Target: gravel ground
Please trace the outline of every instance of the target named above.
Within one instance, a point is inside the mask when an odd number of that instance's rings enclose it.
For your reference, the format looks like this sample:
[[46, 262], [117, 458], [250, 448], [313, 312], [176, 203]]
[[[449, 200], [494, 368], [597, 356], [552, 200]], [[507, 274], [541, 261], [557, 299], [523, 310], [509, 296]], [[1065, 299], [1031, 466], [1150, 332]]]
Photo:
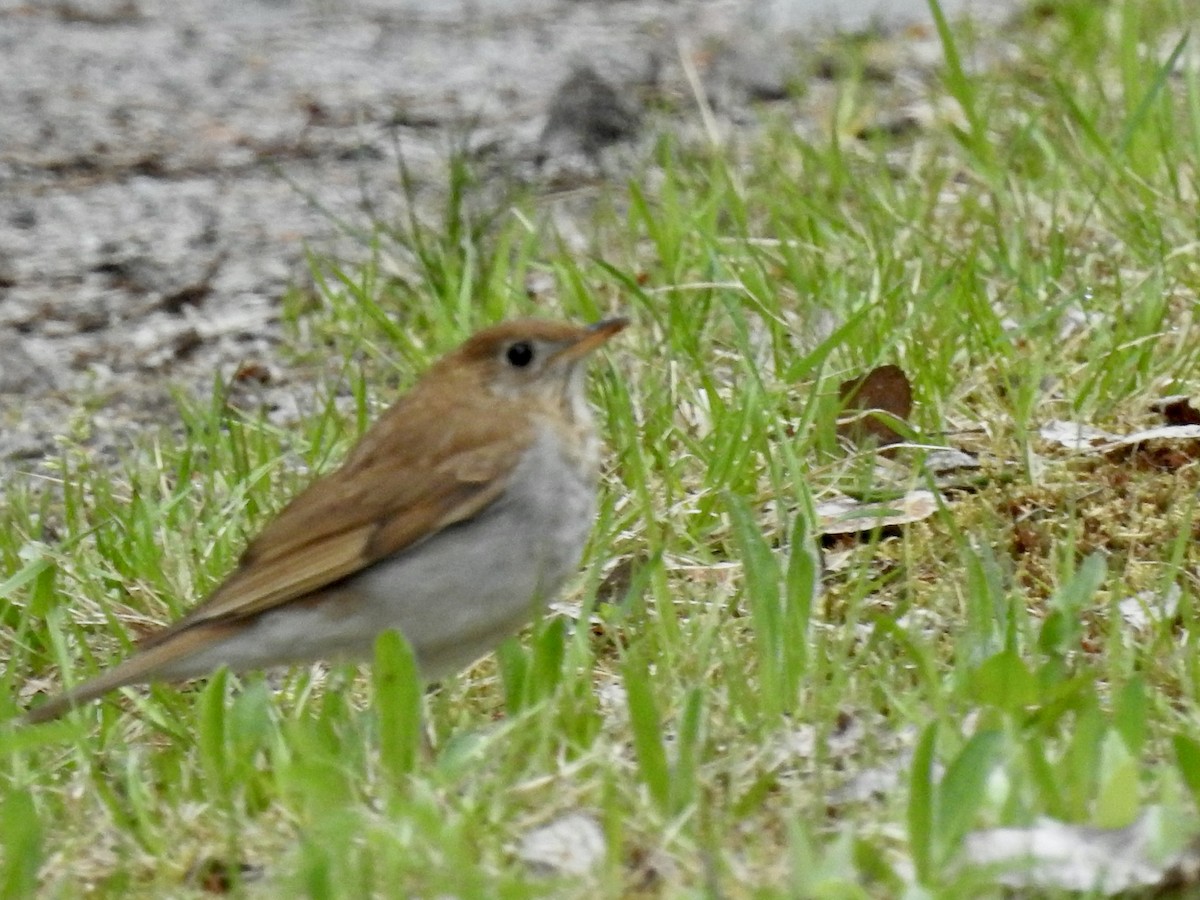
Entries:
[[[363, 256], [373, 223], [395, 217], [405, 203], [397, 175], [398, 152], [432, 199], [444, 180], [448, 147], [464, 146], [504, 176], [553, 187], [610, 175], [622, 149], [648, 143], [655, 128], [700, 129], [693, 115], [653, 121], [638, 104], [654, 94], [676, 97], [678, 109], [696, 109], [681, 59], [693, 65], [724, 128], [747, 127], [755, 104], [784, 99], [798, 78], [819, 78], [817, 40], [828, 27], [873, 28], [897, 40], [892, 71], [932, 66], [940, 56], [920, 0], [846, 4], [831, 0], [742, 2], [648, 0], [356, 0], [70, 0], [22, 3], [0, 0], [0, 493], [9, 477], [28, 477], [68, 434], [102, 459], [115, 458], [138, 428], [174, 419], [173, 386], [207, 395], [215, 371], [228, 378], [242, 365], [276, 361], [281, 296], [288, 286], [305, 284], [307, 250], [350, 261]], [[991, 2], [973, 8], [992, 16], [1014, 4]], [[286, 393], [290, 373], [274, 368], [276, 388]], [[952, 14], [967, 4], [943, 2]]]

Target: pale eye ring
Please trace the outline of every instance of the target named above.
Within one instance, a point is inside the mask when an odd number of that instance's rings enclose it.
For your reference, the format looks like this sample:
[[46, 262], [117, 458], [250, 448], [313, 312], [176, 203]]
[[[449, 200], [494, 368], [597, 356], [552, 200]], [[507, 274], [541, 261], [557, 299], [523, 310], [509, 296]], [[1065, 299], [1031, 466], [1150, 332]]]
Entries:
[[512, 344], [507, 348], [505, 356], [509, 364], [516, 368], [523, 368], [529, 365], [534, 359], [534, 351], [532, 346], [529, 342], [523, 341], [519, 341]]

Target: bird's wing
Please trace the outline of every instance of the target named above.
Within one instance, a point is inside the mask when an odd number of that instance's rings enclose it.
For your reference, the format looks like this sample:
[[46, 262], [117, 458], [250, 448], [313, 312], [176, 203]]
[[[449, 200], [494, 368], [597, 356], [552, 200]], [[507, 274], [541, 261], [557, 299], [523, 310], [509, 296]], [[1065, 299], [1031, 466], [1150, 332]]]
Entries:
[[[488, 417], [456, 417], [457, 427], [397, 406], [374, 426], [341, 468], [312, 484], [289, 504], [247, 548], [237, 568], [207, 600], [171, 626], [142, 640], [140, 649], [150, 648], [197, 624], [244, 619], [287, 604], [403, 550], [452, 525], [475, 516], [503, 495], [516, 459], [523, 447], [518, 433], [486, 434]], [[419, 435], [426, 425], [439, 430], [437, 440], [404, 440], [407, 431]]]

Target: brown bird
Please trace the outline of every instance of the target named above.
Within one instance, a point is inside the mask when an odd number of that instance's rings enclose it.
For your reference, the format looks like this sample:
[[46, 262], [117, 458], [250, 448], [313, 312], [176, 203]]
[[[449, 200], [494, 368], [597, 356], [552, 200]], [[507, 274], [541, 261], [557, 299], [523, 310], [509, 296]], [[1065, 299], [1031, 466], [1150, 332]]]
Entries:
[[194, 678], [224, 666], [236, 671], [318, 660], [368, 658], [377, 635], [388, 628], [399, 630], [411, 645], [424, 676], [438, 678], [471, 663], [528, 622], [538, 607], [551, 599], [576, 567], [594, 519], [599, 447], [585, 393], [585, 357], [626, 326], [626, 319], [609, 319], [587, 327], [532, 319], [508, 322], [481, 331], [438, 362], [364, 434], [341, 467], [303, 490], [249, 545], [235, 571], [206, 600], [174, 624], [146, 638], [131, 658], [28, 712], [27, 722], [44, 722], [116, 688], [136, 683]]

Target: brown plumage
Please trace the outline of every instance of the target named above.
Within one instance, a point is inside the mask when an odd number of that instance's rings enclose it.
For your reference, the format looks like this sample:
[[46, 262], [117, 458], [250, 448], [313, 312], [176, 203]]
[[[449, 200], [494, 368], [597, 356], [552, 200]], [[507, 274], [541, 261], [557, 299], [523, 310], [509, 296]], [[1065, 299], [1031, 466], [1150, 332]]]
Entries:
[[[222, 665], [243, 669], [324, 657], [321, 630], [328, 630], [330, 656], [364, 655], [380, 630], [394, 626], [409, 638], [424, 669], [435, 675], [488, 648], [526, 619], [524, 607], [550, 599], [521, 593], [553, 593], [565, 576], [563, 561], [577, 556], [590, 525], [595, 446], [582, 389], [581, 363], [588, 354], [626, 326], [620, 318], [585, 327], [539, 320], [512, 321], [483, 330], [437, 363], [362, 436], [341, 467], [305, 488], [248, 546], [237, 567], [209, 597], [180, 620], [143, 640], [136, 656], [28, 713], [28, 722], [45, 721], [117, 687], [150, 680], [191, 677]], [[461, 577], [453, 571], [463, 559]]]

